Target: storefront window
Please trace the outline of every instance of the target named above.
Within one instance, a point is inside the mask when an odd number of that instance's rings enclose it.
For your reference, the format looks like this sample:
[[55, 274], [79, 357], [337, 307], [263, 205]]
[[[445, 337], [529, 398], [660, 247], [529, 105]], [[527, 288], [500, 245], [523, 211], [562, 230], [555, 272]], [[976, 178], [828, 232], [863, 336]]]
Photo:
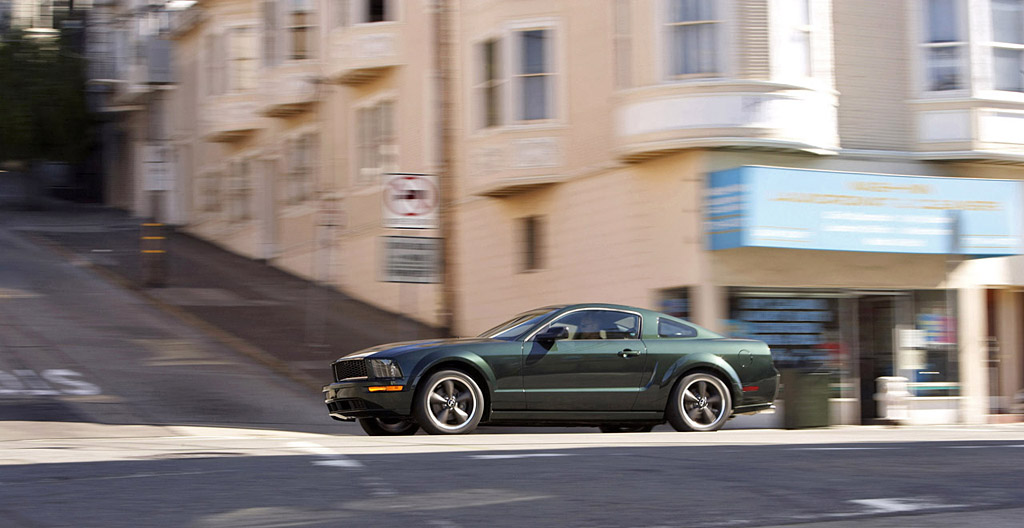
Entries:
[[855, 397], [851, 353], [853, 349], [845, 338], [852, 325], [842, 325], [845, 299], [838, 293], [820, 293], [758, 292], [735, 290], [729, 296], [729, 318], [725, 330], [728, 336], [761, 340], [769, 344], [776, 367], [781, 370], [794, 369], [809, 373], [824, 373], [830, 376], [829, 396], [833, 398]]
[[957, 344], [955, 298], [943, 290], [914, 291], [914, 328], [900, 330], [901, 336], [896, 362], [898, 374], [909, 379], [911, 394], [915, 396], [959, 396], [958, 348]]
[[690, 320], [691, 315], [689, 287], [671, 288], [661, 291], [661, 304], [660, 309], [663, 313], [684, 319]]

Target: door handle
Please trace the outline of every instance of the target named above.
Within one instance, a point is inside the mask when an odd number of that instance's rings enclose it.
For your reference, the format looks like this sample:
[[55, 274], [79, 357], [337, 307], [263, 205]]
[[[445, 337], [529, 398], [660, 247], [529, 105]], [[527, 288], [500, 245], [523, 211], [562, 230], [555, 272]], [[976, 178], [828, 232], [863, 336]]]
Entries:
[[639, 356], [642, 352], [638, 350], [625, 349], [618, 353], [619, 357], [627, 358]]

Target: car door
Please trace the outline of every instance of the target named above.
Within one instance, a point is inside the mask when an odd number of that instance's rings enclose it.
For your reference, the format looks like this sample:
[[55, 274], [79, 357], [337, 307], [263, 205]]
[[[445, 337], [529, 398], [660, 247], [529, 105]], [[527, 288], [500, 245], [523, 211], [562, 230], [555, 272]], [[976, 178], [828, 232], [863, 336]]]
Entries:
[[639, 339], [641, 319], [639, 314], [625, 311], [602, 309], [584, 309], [567, 313], [552, 322], [548, 327], [565, 327], [569, 337], [551, 342], [526, 341], [523, 354], [523, 383], [528, 410], [627, 411], [631, 410], [638, 394], [645, 361], [646, 350], [643, 342]]

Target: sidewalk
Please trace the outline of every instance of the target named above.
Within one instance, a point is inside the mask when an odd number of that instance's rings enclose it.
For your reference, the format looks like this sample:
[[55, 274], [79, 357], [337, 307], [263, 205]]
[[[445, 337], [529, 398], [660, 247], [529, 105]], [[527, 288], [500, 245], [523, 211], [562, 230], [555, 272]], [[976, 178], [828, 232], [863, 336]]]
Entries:
[[40, 244], [64, 254], [70, 261], [93, 269], [120, 285], [134, 290], [164, 310], [174, 314], [244, 354], [319, 392], [320, 386], [331, 381], [330, 362], [347, 353], [383, 343], [435, 337], [440, 335], [436, 329], [362, 303], [330, 288], [319, 286], [257, 261], [234, 254], [185, 233], [167, 230], [168, 274], [165, 288], [143, 287], [140, 253], [140, 231], [143, 220], [104, 207], [50, 201], [44, 209], [31, 211], [0, 209], [0, 223]]

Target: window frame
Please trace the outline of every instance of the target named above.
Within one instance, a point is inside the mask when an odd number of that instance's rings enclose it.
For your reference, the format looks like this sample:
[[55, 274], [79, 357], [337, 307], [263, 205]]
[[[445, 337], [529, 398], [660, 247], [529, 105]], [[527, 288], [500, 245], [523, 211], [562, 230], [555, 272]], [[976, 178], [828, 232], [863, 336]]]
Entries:
[[223, 206], [221, 198], [222, 184], [222, 170], [208, 170], [200, 173], [200, 184], [195, 187], [198, 196], [196, 198], [200, 206], [199, 208], [200, 214], [208, 217], [215, 216], [223, 211]]
[[265, 68], [270, 68], [278, 66], [282, 61], [283, 53], [281, 53], [280, 45], [281, 17], [279, 0], [263, 0], [261, 3], [262, 8], [261, 13], [261, 27], [262, 31], [261, 38], [261, 66]]
[[[507, 40], [513, 44], [508, 47], [513, 59], [508, 62], [508, 79], [513, 95], [509, 122], [522, 125], [542, 124], [554, 121], [557, 115], [555, 96], [555, 88], [558, 74], [557, 62], [555, 58], [556, 34], [553, 27], [539, 25], [512, 29]], [[544, 72], [525, 72], [523, 64], [526, 41], [522, 40], [526, 34], [538, 31], [545, 32], [543, 55], [544, 63]], [[544, 106], [544, 116], [535, 118], [526, 118], [526, 107], [525, 84], [528, 79], [543, 79]]]
[[[661, 38], [663, 54], [662, 64], [663, 72], [662, 78], [669, 82], [683, 82], [692, 80], [715, 79], [726, 77], [729, 65], [729, 57], [734, 51], [733, 47], [728, 44], [729, 40], [727, 36], [728, 28], [727, 20], [732, 12], [731, 3], [726, 0], [711, 0], [715, 18], [698, 21], [692, 21], [674, 22], [671, 15], [674, 2], [683, 0], [663, 0], [662, 7], [659, 11], [657, 24], [662, 34]], [[714, 72], [674, 73], [674, 64], [676, 57], [676, 52], [673, 39], [674, 35], [672, 27], [695, 26], [701, 24], [715, 24], [714, 40]]]
[[632, 88], [635, 82], [633, 76], [633, 23], [632, 0], [611, 0], [611, 12], [613, 21], [612, 34], [613, 87], [617, 90], [624, 90]]
[[[1018, 21], [1020, 32], [1019, 36], [1020, 43], [997, 41], [995, 22], [996, 18], [995, 7], [996, 0], [989, 0], [989, 16], [991, 20], [989, 27], [990, 35], [988, 57], [991, 63], [990, 72], [990, 86], [992, 90], [1009, 94], [1024, 94], [1024, 46], [1024, 2], [1018, 1]], [[997, 84], [1000, 77], [997, 72], [997, 66], [996, 53], [1002, 50], [1015, 52], [1017, 56], [1017, 85], [1015, 89], [1000, 88]]]
[[[226, 27], [224, 32], [225, 62], [225, 72], [226, 93], [250, 92], [255, 90], [259, 87], [260, 49], [258, 27], [253, 23], [241, 23]], [[235, 55], [237, 32], [249, 32], [250, 46], [249, 52], [250, 56], [239, 57]], [[251, 84], [243, 86], [237, 67], [248, 67]]]
[[[806, 83], [816, 77], [814, 64], [815, 58], [814, 42], [818, 29], [816, 22], [814, 0], [773, 0], [771, 18], [769, 23], [771, 27], [771, 77], [780, 82], [795, 84]], [[785, 63], [784, 57], [789, 57], [794, 35], [802, 35], [806, 59], [803, 72], [794, 75], [792, 71], [779, 68], [779, 64]], [[804, 2], [802, 7], [806, 9], [806, 24], [792, 22], [791, 13], [785, 4], [796, 1]]]
[[245, 223], [254, 219], [254, 209], [252, 201], [254, 196], [253, 175], [253, 169], [255, 162], [255, 158], [251, 156], [244, 156], [228, 162], [228, 175], [225, 192], [227, 205], [226, 220], [231, 223]]
[[[477, 122], [474, 129], [491, 129], [503, 126], [507, 123], [504, 102], [508, 81], [505, 70], [505, 39], [499, 36], [493, 36], [479, 41], [474, 44], [476, 73], [476, 80], [473, 87], [474, 96], [477, 102]], [[494, 64], [490, 66], [485, 58], [489, 56], [493, 58]], [[490, 121], [492, 106], [494, 111], [494, 122]], [[490, 55], [485, 55], [488, 46], [490, 46]]]
[[[586, 307], [582, 307], [559, 315], [549, 323], [543, 325], [539, 331], [535, 331], [526, 340], [532, 340], [538, 333], [555, 326], [567, 318], [576, 316], [588, 312], [609, 312], [617, 314], [621, 314], [634, 317], [636, 324], [634, 334], [635, 335], [617, 338], [577, 339], [575, 331], [566, 341], [572, 342], [579, 341], [615, 341], [638, 340], [642, 338], [643, 322], [643, 317], [640, 313], [629, 310], [625, 310], [612, 308]], [[574, 325], [578, 331], [579, 325]]]
[[[691, 326], [663, 317], [658, 317], [657, 324], [657, 328], [656, 328], [658, 337], [662, 339], [688, 339], [698, 337], [698, 331]], [[662, 333], [662, 324], [664, 323], [679, 326], [689, 330], [690, 334], [685, 336], [673, 335], [667, 335]]]
[[545, 215], [529, 215], [518, 219], [517, 224], [520, 240], [520, 254], [522, 258], [520, 262], [520, 273], [532, 273], [544, 270], [545, 258], [544, 244], [545, 240], [544, 234], [545, 220]]
[[320, 134], [314, 130], [302, 130], [287, 139], [285, 145], [285, 179], [281, 199], [287, 206], [300, 205], [314, 199], [316, 192], [316, 184], [319, 167]]
[[[397, 93], [385, 93], [364, 101], [355, 107], [353, 113], [355, 134], [352, 134], [355, 170], [355, 185], [382, 185], [382, 175], [391, 172], [396, 172], [398, 167], [398, 131], [395, 125], [398, 105]], [[368, 116], [372, 116], [375, 128], [371, 128]]]
[[[916, 40], [916, 45], [918, 49], [917, 56], [920, 63], [918, 70], [920, 77], [918, 84], [920, 92], [929, 97], [959, 96], [969, 91], [971, 87], [971, 58], [972, 54], [969, 29], [966, 15], [967, 11], [964, 0], [951, 0], [954, 6], [955, 28], [957, 40], [947, 41], [928, 41], [931, 33], [929, 7], [933, 0], [919, 0], [918, 4], [919, 21], [917, 25], [919, 33]], [[959, 51], [956, 61], [960, 83], [957, 87], [949, 89], [932, 89], [932, 62], [929, 51], [942, 48], [955, 48]]]
[[[317, 58], [318, 25], [317, 0], [284, 0], [285, 8], [282, 27], [284, 37], [285, 51], [284, 58], [288, 61], [304, 61], [313, 60]], [[302, 55], [297, 52], [296, 42], [297, 33], [303, 33], [306, 48]], [[300, 13], [307, 15], [299, 20]]]
[[203, 36], [203, 54], [205, 61], [205, 80], [206, 88], [205, 92], [207, 97], [215, 97], [223, 95], [229, 92], [227, 57], [228, 53], [227, 48], [228, 44], [227, 31], [212, 31]]

